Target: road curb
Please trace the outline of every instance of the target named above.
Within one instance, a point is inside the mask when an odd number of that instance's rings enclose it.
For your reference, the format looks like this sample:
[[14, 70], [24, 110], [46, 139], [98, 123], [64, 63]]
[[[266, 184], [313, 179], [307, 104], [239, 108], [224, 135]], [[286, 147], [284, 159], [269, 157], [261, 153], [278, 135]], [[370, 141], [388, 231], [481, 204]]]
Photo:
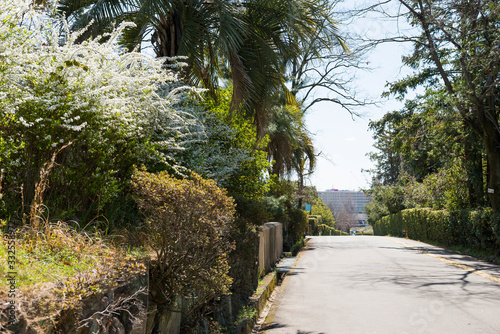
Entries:
[[260, 316], [271, 294], [274, 290], [278, 282], [278, 278], [277, 273], [274, 271], [265, 276], [260, 282], [254, 295], [250, 296], [250, 304], [254, 306], [256, 310], [256, 319]]

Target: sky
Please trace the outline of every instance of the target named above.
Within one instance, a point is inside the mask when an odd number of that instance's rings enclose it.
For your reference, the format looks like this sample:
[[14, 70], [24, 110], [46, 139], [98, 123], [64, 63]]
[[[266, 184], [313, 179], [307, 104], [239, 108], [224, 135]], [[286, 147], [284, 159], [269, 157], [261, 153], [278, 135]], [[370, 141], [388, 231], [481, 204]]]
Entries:
[[[368, 71], [357, 71], [354, 85], [360, 95], [371, 97], [379, 101], [378, 107], [372, 106], [356, 109], [361, 117], [352, 117], [349, 112], [332, 103], [320, 103], [312, 106], [306, 116], [306, 126], [312, 134], [315, 149], [322, 154], [318, 159], [315, 171], [306, 181], [306, 185], [314, 185], [319, 192], [329, 189], [358, 190], [369, 188], [371, 177], [368, 172], [361, 172], [373, 168], [374, 164], [366, 154], [376, 150], [373, 147], [374, 140], [368, 126], [370, 120], [379, 120], [385, 112], [400, 109], [403, 103], [392, 98], [380, 98], [387, 82], [391, 82], [408, 74], [410, 69], [402, 67], [401, 56], [408, 51], [410, 46], [397, 43], [388, 43], [380, 45], [366, 57], [372, 70]], [[384, 35], [391, 30], [396, 29], [394, 23], [387, 23], [368, 18], [357, 24], [351, 23], [347, 28], [352, 24], [357, 33], [368, 34], [372, 37]]]

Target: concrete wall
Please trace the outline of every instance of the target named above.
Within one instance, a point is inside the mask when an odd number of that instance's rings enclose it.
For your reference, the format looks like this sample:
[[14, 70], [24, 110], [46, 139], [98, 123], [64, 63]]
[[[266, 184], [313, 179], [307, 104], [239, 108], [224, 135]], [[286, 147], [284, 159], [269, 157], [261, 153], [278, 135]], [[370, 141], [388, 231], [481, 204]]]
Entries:
[[258, 265], [259, 275], [264, 275], [271, 270], [271, 269], [280, 258], [283, 250], [283, 228], [281, 223], [275, 222], [267, 223], [260, 227], [259, 234], [259, 250]]

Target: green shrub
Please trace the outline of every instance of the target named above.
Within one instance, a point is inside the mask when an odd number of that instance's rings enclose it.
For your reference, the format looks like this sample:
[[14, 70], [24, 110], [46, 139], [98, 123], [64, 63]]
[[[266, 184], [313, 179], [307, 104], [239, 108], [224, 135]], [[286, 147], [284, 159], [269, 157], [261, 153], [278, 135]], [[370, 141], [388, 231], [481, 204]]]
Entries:
[[295, 243], [294, 243], [290, 249], [290, 251], [292, 254], [292, 256], [296, 256], [301, 249], [305, 246], [305, 241], [304, 237], [302, 237]]
[[403, 236], [403, 231], [407, 231], [409, 238], [437, 243], [444, 246], [460, 246], [466, 248], [478, 250], [492, 250], [500, 248], [499, 221], [500, 216], [488, 208], [479, 210], [460, 210], [454, 211], [423, 209], [408, 209], [379, 219], [373, 226], [375, 235], [386, 235]]
[[204, 179], [193, 173], [190, 179], [176, 179], [164, 172], [153, 174], [141, 170], [134, 173], [132, 186], [138, 197], [138, 206], [147, 219], [144, 225], [144, 234], [147, 243], [157, 255], [151, 266], [151, 294], [155, 300], [168, 304], [174, 303], [177, 297], [181, 297], [188, 303], [187, 308], [199, 307], [211, 299], [228, 292], [232, 279], [227, 275], [229, 269], [228, 260], [228, 253], [234, 248], [228, 237], [235, 210], [233, 200], [226, 195], [226, 191], [217, 187], [214, 181]]
[[298, 209], [291, 209], [289, 212], [289, 221], [285, 224], [284, 239], [284, 246], [285, 250], [290, 248], [302, 238], [304, 237], [308, 224], [308, 217], [306, 212], [302, 210]]
[[119, 52], [118, 41], [123, 30], [131, 25], [124, 23], [104, 37], [100, 36], [76, 43], [86, 30], [67, 33], [63, 27], [65, 23], [40, 12], [31, 9], [33, 1], [0, 1], [0, 96], [0, 165], [3, 172], [2, 182], [4, 191], [0, 205], [0, 216], [23, 216], [34, 202], [41, 171], [54, 155], [58, 157], [47, 181], [50, 185], [42, 195], [52, 217], [75, 220], [86, 223], [106, 212], [108, 204], [122, 204], [119, 209], [127, 210], [127, 202], [122, 200], [126, 195], [133, 164], [143, 163], [158, 164], [165, 168], [173, 151], [192, 139], [187, 134], [186, 124], [194, 123], [194, 119], [184, 110], [175, 109], [184, 89], [171, 89], [179, 83], [176, 73], [164, 67], [164, 61], [134, 52]]
[[321, 216], [317, 215], [309, 215], [308, 218], [309, 229], [308, 233], [312, 235], [319, 235], [320, 231], [321, 233], [321, 229], [320, 227], [322, 224], [322, 220]]
[[343, 235], [349, 235], [346, 232], [335, 229], [335, 228], [325, 224], [321, 224], [318, 228], [318, 231], [321, 232], [321, 235], [326, 236], [330, 235], [334, 236]]

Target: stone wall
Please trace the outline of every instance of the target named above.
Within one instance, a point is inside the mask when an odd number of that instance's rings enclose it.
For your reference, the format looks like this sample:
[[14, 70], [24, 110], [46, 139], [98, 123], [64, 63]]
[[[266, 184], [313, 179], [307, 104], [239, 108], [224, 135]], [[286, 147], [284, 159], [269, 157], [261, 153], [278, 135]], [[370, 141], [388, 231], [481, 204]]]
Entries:
[[[16, 306], [17, 322], [8, 325], [8, 304], [0, 302], [0, 333], [25, 334], [43, 333], [48, 334], [59, 334], [64, 333], [87, 334], [179, 334], [181, 322], [181, 309], [167, 309], [162, 305], [158, 305], [149, 297], [149, 269], [145, 265], [145, 270], [137, 275], [118, 281], [107, 282], [111, 287], [100, 286], [100, 292], [90, 292], [85, 296], [72, 308], [57, 309], [57, 305], [53, 306], [54, 310], [50, 313], [39, 303], [34, 303], [30, 300], [21, 299]], [[47, 297], [57, 300], [48, 290]], [[178, 300], [176, 306], [181, 304]]]
[[270, 271], [275, 264], [280, 258], [283, 250], [283, 228], [281, 223], [275, 222], [267, 223], [260, 227], [259, 234], [259, 248], [258, 265], [259, 275], [264, 275]]
[[[114, 282], [111, 287], [102, 289], [99, 293], [91, 293], [80, 300], [76, 308], [57, 310], [52, 314], [47, 314], [43, 317], [39, 316], [40, 310], [28, 307], [23, 303], [19, 303], [18, 322], [10, 326], [6, 323], [8, 308], [4, 303], [0, 303], [0, 332], [20, 334], [42, 333], [51, 334], [62, 333], [91, 334], [140, 334], [144, 333], [171, 334], [180, 334], [181, 316], [180, 310], [167, 309], [162, 305], [157, 305], [149, 296], [149, 264], [147, 260], [144, 271], [140, 274], [120, 282]], [[258, 232], [259, 238], [258, 266], [259, 274], [263, 276], [270, 271], [280, 259], [283, 249], [283, 228], [281, 223], [269, 222], [260, 227]]]

